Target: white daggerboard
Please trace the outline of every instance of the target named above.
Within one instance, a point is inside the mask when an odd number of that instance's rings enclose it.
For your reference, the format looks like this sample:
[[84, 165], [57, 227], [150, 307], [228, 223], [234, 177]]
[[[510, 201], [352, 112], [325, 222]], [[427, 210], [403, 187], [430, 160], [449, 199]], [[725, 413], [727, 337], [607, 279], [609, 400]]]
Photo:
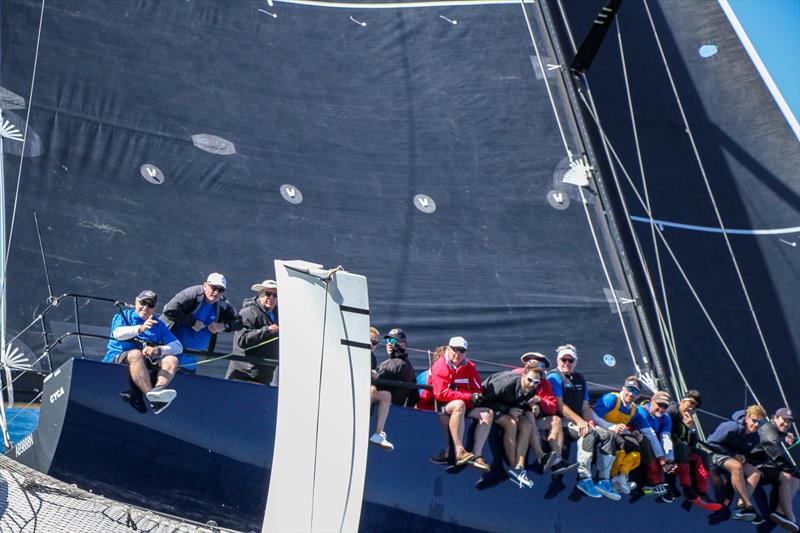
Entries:
[[302, 261], [275, 261], [276, 277], [280, 294], [280, 371], [275, 444], [263, 532], [357, 531], [360, 518], [368, 449], [370, 368], [369, 313], [366, 277], [342, 271], [326, 271], [319, 265]]

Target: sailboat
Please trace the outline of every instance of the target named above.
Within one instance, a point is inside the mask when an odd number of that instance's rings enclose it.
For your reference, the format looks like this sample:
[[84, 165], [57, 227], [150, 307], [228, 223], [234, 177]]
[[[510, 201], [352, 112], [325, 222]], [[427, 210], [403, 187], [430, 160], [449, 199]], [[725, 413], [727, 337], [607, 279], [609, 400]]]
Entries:
[[[519, 364], [519, 354], [572, 342], [581, 352], [580, 369], [597, 392], [618, 388], [627, 375], [636, 374], [653, 390], [701, 389], [708, 412], [699, 416], [706, 429], [745, 404], [795, 405], [800, 345], [796, 245], [798, 225], [797, 123], [782, 112], [724, 2], [645, 1], [622, 5], [589, 69], [570, 70], [582, 36], [605, 4], [567, 0], [466, 2], [342, 3], [311, 0], [163, 3], [32, 1], [0, 2], [0, 109], [23, 136], [23, 142], [5, 143], [6, 197], [12, 202], [4, 302], [8, 301], [7, 346], [21, 350], [47, 380], [32, 396], [42, 400], [42, 423], [20, 456], [56, 478], [179, 516], [242, 530], [260, 529], [265, 521], [279, 393], [271, 388], [219, 380], [221, 368], [209, 363], [196, 378], [175, 378], [181, 396], [162, 418], [135, 418], [116, 397], [125, 373], [99, 362], [115, 301], [123, 302], [146, 287], [168, 296], [216, 271], [226, 273], [233, 303], [256, 281], [269, 276], [274, 258], [304, 257], [325, 265], [341, 264], [369, 279], [369, 320], [384, 330], [401, 325], [408, 333], [416, 370], [428, 368], [428, 350], [459, 333], [470, 340], [470, 356], [484, 375]], [[359, 528], [518, 531], [530, 529], [611, 529], [656, 517], [663, 528], [700, 530], [707, 525], [703, 515], [645, 501], [610, 514], [607, 501], [572, 501], [569, 488], [549, 492], [544, 479], [528, 492], [506, 483], [477, 491], [475, 474], [449, 475], [426, 459], [440, 448], [441, 431], [430, 414], [396, 407], [388, 420], [395, 452], [368, 451]], [[143, 469], [154, 450], [180, 446], [187, 459], [167, 464], [169, 475]], [[132, 459], [113, 452], [144, 428], [147, 436]], [[217, 352], [230, 353], [230, 339], [221, 337]]]

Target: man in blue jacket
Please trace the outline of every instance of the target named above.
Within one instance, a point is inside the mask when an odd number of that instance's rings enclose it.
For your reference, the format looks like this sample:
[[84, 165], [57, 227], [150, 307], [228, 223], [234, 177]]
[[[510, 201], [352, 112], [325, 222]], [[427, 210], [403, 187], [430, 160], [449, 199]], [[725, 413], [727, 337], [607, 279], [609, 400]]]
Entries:
[[[131, 380], [150, 402], [154, 414], [160, 413], [173, 401], [177, 394], [175, 390], [166, 388], [174, 376], [178, 365], [177, 355], [182, 352], [182, 345], [166, 326], [154, 313], [157, 302], [157, 296], [153, 291], [144, 290], [136, 297], [134, 307], [121, 310], [112, 318], [110, 338], [103, 361], [128, 365]], [[140, 396], [125, 392], [134, 407], [143, 412], [146, 410]], [[150, 371], [158, 369], [155, 386], [152, 384]]]
[[[737, 510], [732, 516], [733, 519], [753, 522], [757, 524], [765, 521], [752, 505], [751, 496], [753, 491], [757, 486], [761, 477], [760, 471], [754, 466], [746, 462], [746, 458], [759, 442], [759, 427], [765, 422], [766, 413], [761, 405], [752, 405], [744, 411], [738, 411], [732, 416], [732, 420], [721, 423], [707, 441], [708, 447], [712, 449], [711, 464], [720, 472], [729, 474], [732, 486], [740, 500]], [[729, 505], [730, 501], [726, 501], [724, 505]]]

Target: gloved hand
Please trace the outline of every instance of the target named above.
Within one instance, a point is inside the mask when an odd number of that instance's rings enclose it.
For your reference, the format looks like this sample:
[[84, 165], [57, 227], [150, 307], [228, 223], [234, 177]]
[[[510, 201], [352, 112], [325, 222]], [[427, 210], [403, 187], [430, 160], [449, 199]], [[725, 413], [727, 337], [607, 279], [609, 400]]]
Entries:
[[484, 400], [483, 394], [479, 393], [473, 393], [471, 396], [471, 401], [474, 405], [478, 406], [483, 404]]
[[677, 464], [673, 461], [668, 461], [663, 465], [663, 469], [665, 473], [670, 474], [676, 471], [677, 469]]

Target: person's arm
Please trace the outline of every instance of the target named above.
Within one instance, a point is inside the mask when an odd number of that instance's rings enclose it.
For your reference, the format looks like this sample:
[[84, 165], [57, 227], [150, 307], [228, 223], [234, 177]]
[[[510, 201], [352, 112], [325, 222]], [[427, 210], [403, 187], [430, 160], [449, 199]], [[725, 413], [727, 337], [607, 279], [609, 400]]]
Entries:
[[596, 403], [592, 412], [592, 419], [595, 423], [597, 425], [606, 429], [611, 430], [617, 425], [610, 422], [606, 421], [604, 417], [616, 403], [616, 398], [610, 394], [606, 394]]
[[164, 356], [181, 354], [183, 351], [183, 347], [181, 343], [177, 339], [173, 341], [163, 345], [159, 346], [160, 350], [160, 354]]
[[657, 459], [665, 459], [665, 453], [659, 440], [653, 428], [648, 425], [640, 428], [639, 429], [643, 435], [647, 438], [651, 445], [653, 453]]
[[249, 349], [278, 336], [278, 332], [273, 332], [269, 330], [269, 325], [258, 327], [257, 317], [246, 309], [241, 310], [239, 322], [243, 326], [235, 338], [236, 345], [246, 352]]
[[222, 310], [220, 314], [222, 315], [221, 320], [225, 326], [225, 332], [232, 332], [240, 330], [244, 327], [240, 316], [232, 305], [226, 300], [220, 300]]
[[195, 320], [191, 313], [194, 309], [197, 298], [199, 296], [198, 287], [194, 286], [185, 289], [176, 294], [164, 307], [162, 314], [174, 322], [189, 327], [193, 327]]
[[140, 333], [138, 324], [134, 326], [119, 326], [113, 329], [113, 336], [116, 340], [120, 341], [124, 341], [133, 339]]

